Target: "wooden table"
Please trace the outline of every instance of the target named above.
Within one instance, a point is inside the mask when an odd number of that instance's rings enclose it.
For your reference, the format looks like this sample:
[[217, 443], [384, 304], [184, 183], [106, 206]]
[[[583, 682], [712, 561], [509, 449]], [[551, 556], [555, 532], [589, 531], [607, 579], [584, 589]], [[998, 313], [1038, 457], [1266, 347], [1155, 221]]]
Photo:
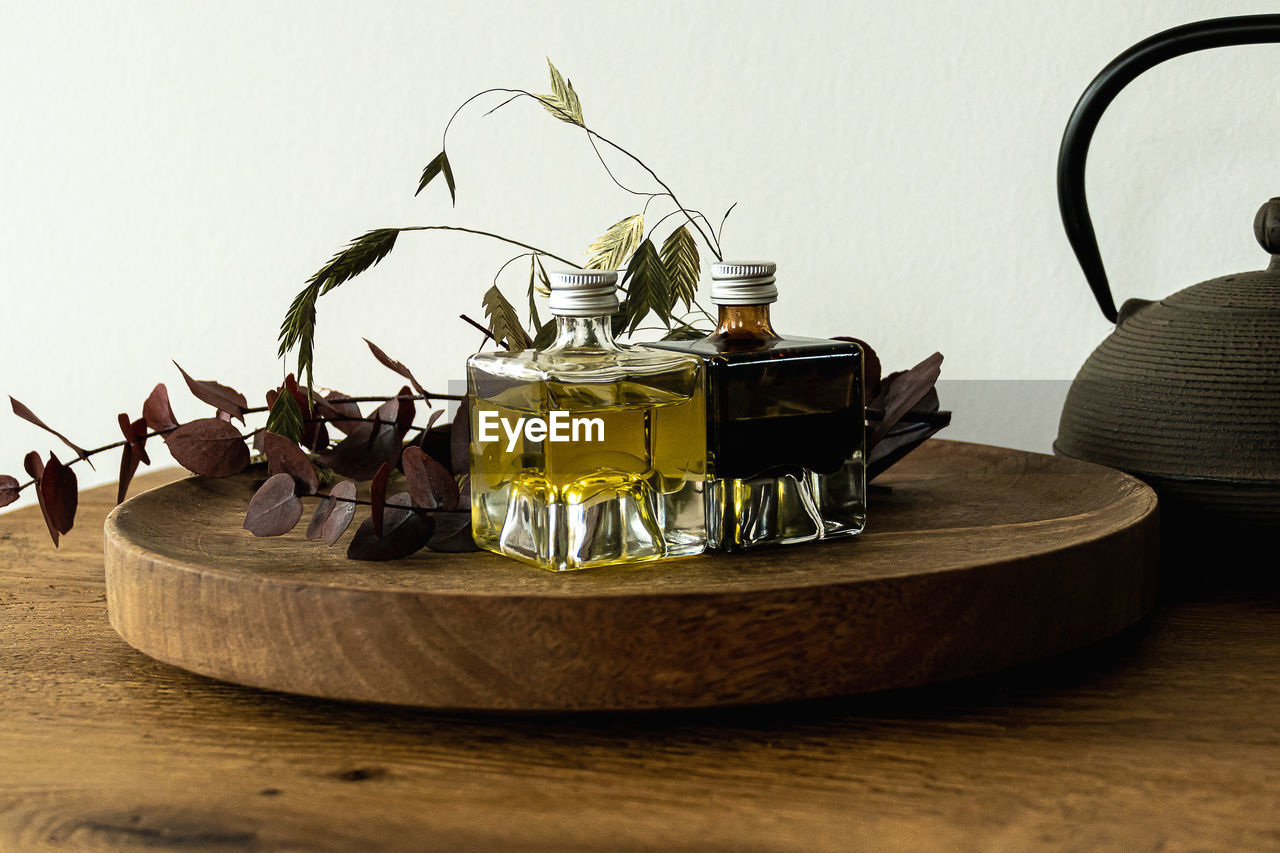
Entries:
[[[35, 509], [0, 516], [0, 850], [285, 850], [630, 849], [1119, 850], [1280, 850], [1280, 594], [1272, 587], [1165, 604], [1135, 629], [1082, 652], [986, 678], [855, 699], [699, 713], [573, 717], [456, 716], [298, 698], [214, 682], [153, 661], [128, 647], [110, 628], [105, 611], [99, 526], [115, 487], [85, 493], [76, 530], [54, 551]], [[174, 475], [161, 473], [139, 481], [144, 488]]]

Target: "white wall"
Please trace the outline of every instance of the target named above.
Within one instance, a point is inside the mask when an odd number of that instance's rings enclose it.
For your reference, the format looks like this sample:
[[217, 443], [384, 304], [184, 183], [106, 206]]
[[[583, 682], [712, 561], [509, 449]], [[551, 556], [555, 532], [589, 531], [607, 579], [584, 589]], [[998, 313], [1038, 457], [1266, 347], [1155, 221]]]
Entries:
[[[348, 239], [372, 227], [453, 222], [494, 230], [573, 255], [635, 205], [609, 184], [580, 134], [527, 102], [482, 119], [483, 108], [464, 114], [450, 138], [460, 197], [451, 210], [442, 184], [414, 199], [417, 173], [437, 150], [444, 120], [465, 97], [489, 85], [546, 89], [545, 54], [576, 83], [590, 125], [642, 155], [688, 203], [716, 213], [739, 201], [724, 234], [728, 254], [776, 258], [784, 296], [776, 311], [782, 329], [817, 335], [856, 334], [876, 344], [889, 367], [904, 367], [937, 348], [948, 356], [943, 376], [964, 379], [1068, 379], [1107, 330], [1061, 233], [1053, 184], [1061, 128], [1084, 86], [1116, 53], [1157, 30], [1210, 15], [1273, 11], [1267, 2], [666, 2], [145, 2], [7, 2], [0, 6], [0, 386], [86, 446], [113, 440], [118, 410], [136, 415], [155, 381], [169, 382], [180, 417], [197, 414], [169, 360], [257, 396], [282, 375], [274, 356], [277, 324], [300, 283]], [[1199, 53], [1155, 69], [1123, 93], [1104, 119], [1093, 147], [1088, 186], [1117, 297], [1156, 297], [1208, 277], [1264, 265], [1249, 228], [1257, 205], [1280, 190], [1279, 46]], [[400, 383], [372, 361], [359, 338], [367, 335], [439, 388], [456, 377], [479, 336], [455, 318], [472, 312], [507, 250], [474, 237], [410, 234], [382, 266], [321, 302], [317, 380], [350, 392], [392, 392]], [[1056, 426], [1056, 392], [1038, 393], [1023, 415], [968, 405], [950, 434], [1047, 450]], [[7, 413], [0, 421], [0, 471], [19, 475], [24, 452], [57, 444]], [[83, 483], [114, 479], [115, 459], [104, 459]], [[513, 271], [509, 292], [521, 293], [523, 272]]]

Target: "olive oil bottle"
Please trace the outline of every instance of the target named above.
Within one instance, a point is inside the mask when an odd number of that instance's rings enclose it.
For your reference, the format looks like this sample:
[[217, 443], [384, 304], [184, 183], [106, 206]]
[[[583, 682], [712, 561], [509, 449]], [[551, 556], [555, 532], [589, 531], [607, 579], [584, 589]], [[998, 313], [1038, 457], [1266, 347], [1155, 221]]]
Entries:
[[687, 355], [622, 347], [614, 341], [609, 317], [618, 310], [615, 271], [578, 271], [552, 274], [550, 307], [558, 328], [554, 341], [544, 349], [474, 354], [467, 362], [471, 427], [471, 489], [473, 531], [477, 546], [555, 571], [655, 560], [700, 553], [706, 548], [706, 408], [702, 362]]
[[712, 335], [695, 341], [661, 341], [645, 346], [695, 355], [705, 362], [707, 373], [708, 464], [713, 481], [708, 490], [709, 546], [721, 550], [736, 550], [771, 544], [795, 543], [857, 534], [866, 522], [865, 423], [862, 350], [856, 343], [778, 335], [771, 325], [769, 306], [778, 298], [773, 262], [714, 263], [710, 300], [719, 306], [718, 327]]

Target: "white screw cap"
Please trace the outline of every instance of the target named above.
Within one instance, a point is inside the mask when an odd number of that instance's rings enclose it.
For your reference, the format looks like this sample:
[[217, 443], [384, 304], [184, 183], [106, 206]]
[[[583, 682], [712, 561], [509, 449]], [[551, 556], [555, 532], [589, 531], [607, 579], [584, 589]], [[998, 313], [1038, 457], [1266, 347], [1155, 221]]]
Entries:
[[578, 316], [595, 317], [612, 315], [618, 311], [620, 306], [616, 295], [618, 275], [614, 270], [571, 270], [549, 272], [549, 281], [551, 292], [549, 303], [550, 311], [554, 316]]
[[769, 261], [733, 261], [712, 264], [712, 280], [710, 298], [713, 303], [719, 305], [755, 305], [772, 303], [777, 300], [777, 289], [775, 283], [776, 263]]

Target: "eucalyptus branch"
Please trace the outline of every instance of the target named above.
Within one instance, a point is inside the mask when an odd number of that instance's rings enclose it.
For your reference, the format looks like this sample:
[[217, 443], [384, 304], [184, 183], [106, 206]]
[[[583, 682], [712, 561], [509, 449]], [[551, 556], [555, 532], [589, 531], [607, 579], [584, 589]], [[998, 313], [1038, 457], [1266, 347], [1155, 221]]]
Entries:
[[[430, 516], [439, 514], [446, 515], [452, 514], [457, 515], [463, 514], [470, 515], [471, 511], [470, 507], [448, 510], [437, 508], [429, 508], [414, 506], [395, 506], [394, 509], [411, 511], [420, 514]], [[318, 493], [311, 495], [298, 495], [299, 500], [306, 499], [331, 500], [338, 502], [347, 503], [359, 506], [373, 506], [371, 501], [355, 498], [348, 498], [330, 493]]]

